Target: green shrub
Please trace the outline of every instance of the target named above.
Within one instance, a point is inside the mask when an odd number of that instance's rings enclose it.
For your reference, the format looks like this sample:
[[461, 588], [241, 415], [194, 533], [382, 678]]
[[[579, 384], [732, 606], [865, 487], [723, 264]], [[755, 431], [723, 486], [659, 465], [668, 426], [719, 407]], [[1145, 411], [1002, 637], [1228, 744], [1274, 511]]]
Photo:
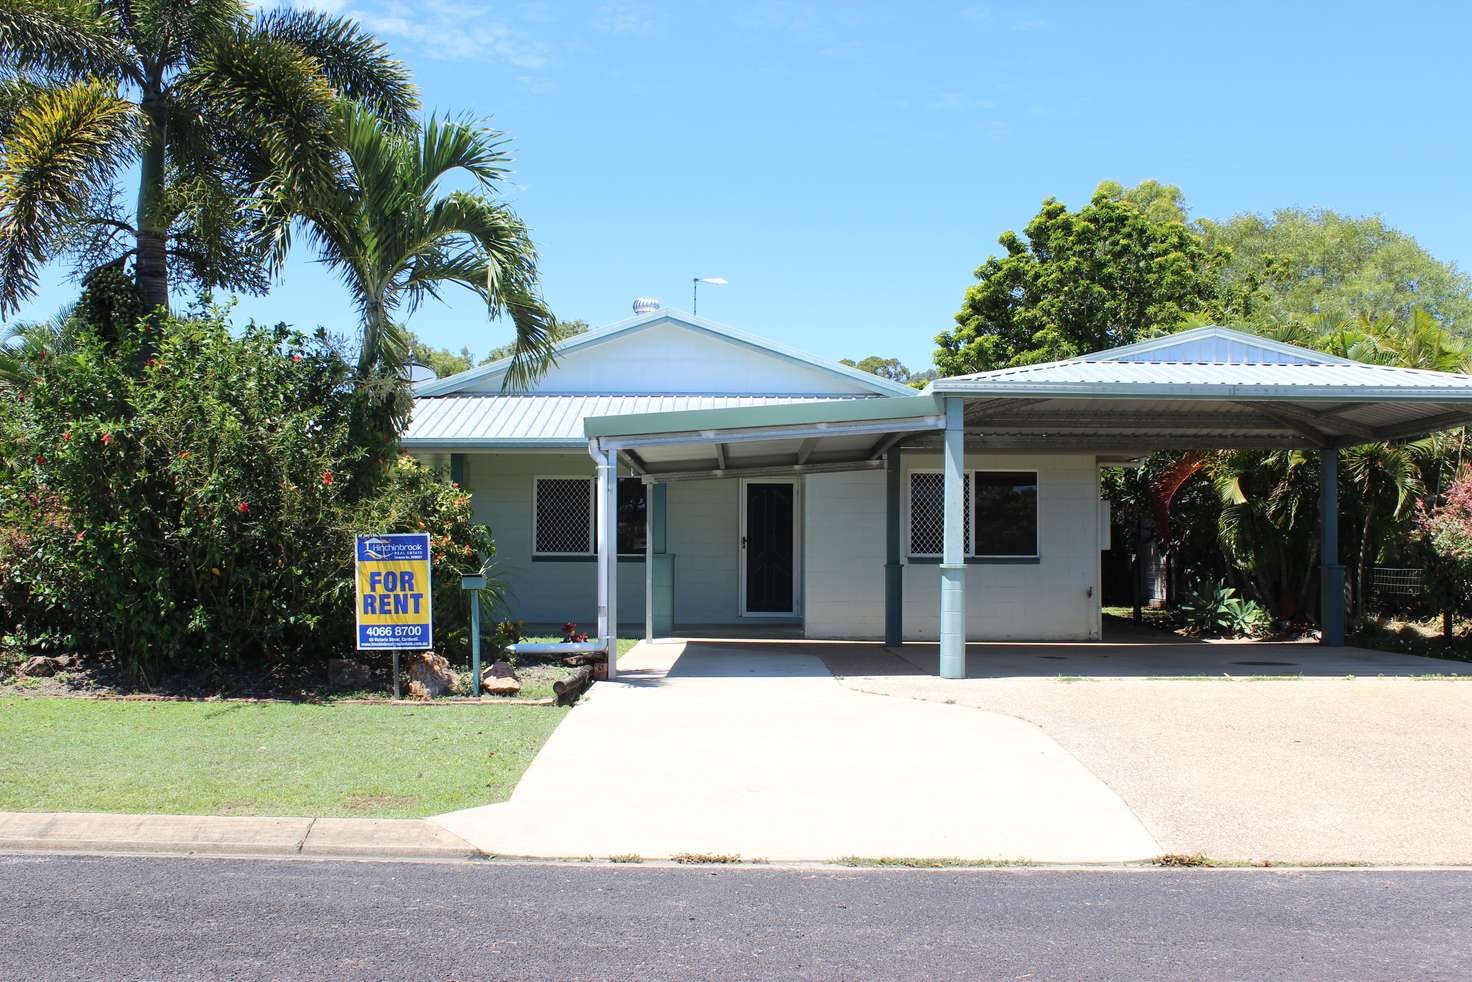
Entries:
[[1443, 500], [1428, 508], [1423, 505], [1416, 518], [1416, 537], [1426, 565], [1428, 598], [1441, 610], [1461, 614], [1472, 613], [1472, 467], [1464, 467], [1448, 489]]
[[1267, 610], [1253, 600], [1236, 596], [1236, 589], [1219, 580], [1198, 582], [1181, 599], [1178, 606], [1178, 614], [1189, 628], [1201, 633], [1223, 632], [1238, 637], [1256, 637], [1268, 633], [1273, 622]]
[[151, 680], [168, 671], [323, 658], [351, 646], [353, 637], [352, 537], [362, 532], [429, 531], [433, 544], [436, 633], [442, 651], [464, 645], [466, 616], [458, 576], [479, 570], [494, 550], [488, 529], [472, 521], [468, 494], [388, 447], [355, 447], [350, 431], [358, 398], [348, 364], [326, 337], [251, 325], [235, 337], [222, 317], [165, 320], [143, 329], [82, 330], [73, 351], [35, 356], [0, 417], [0, 518], [0, 605], [17, 636], [114, 650], [132, 676]]

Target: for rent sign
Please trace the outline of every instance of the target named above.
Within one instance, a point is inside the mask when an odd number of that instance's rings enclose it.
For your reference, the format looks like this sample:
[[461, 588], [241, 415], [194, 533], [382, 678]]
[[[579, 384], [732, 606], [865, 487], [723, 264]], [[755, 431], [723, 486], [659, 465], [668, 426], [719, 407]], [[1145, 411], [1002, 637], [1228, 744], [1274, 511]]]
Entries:
[[358, 536], [356, 545], [357, 646], [358, 650], [425, 649], [432, 648], [430, 541], [427, 533]]

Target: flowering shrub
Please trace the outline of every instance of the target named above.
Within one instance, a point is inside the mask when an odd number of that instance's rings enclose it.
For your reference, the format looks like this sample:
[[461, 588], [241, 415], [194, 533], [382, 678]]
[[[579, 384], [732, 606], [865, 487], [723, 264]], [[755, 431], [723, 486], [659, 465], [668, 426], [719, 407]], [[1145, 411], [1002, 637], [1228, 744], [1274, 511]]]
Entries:
[[1416, 523], [1418, 536], [1427, 553], [1428, 588], [1433, 600], [1444, 610], [1466, 613], [1472, 605], [1472, 466], [1462, 470], [1450, 487], [1441, 503], [1428, 509], [1424, 504], [1418, 513]]
[[464, 572], [478, 572], [494, 550], [488, 529], [473, 522], [468, 495], [411, 461], [356, 447], [349, 434], [356, 400], [348, 364], [325, 337], [251, 325], [236, 337], [219, 316], [164, 321], [145, 342], [136, 330], [82, 331], [77, 350], [32, 361], [28, 378], [0, 401], [0, 615], [30, 638], [67, 636], [79, 646], [114, 650], [131, 673], [146, 680], [171, 670], [324, 658], [353, 644], [353, 535], [428, 530], [432, 539], [437, 642], [465, 645], [465, 602], [457, 579]]

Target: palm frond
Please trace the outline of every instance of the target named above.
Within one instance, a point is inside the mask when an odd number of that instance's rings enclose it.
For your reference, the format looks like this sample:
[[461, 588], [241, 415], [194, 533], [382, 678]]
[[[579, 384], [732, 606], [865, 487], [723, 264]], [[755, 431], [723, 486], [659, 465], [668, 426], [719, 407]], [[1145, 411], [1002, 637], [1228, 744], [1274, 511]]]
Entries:
[[136, 36], [138, 46], [146, 50], [151, 58], [162, 64], [191, 63], [223, 43], [227, 43], [232, 33], [249, 14], [249, 6], [241, 0], [132, 0], [126, 6], [132, 9], [126, 20], [129, 31]]
[[386, 46], [351, 20], [312, 10], [277, 8], [256, 20], [257, 30], [267, 37], [294, 45], [316, 61], [328, 81], [339, 94], [367, 106], [392, 128], [402, 130], [412, 126], [419, 103], [408, 69], [390, 54]]
[[291, 219], [309, 210], [312, 199], [332, 193], [339, 157], [333, 110], [336, 99], [314, 60], [291, 44], [271, 38], [242, 25], [223, 43], [197, 60], [175, 85], [181, 96], [200, 108], [211, 130], [239, 129], [259, 148], [261, 172], [255, 191], [262, 246], [273, 268], [284, 261]]
[[0, 67], [7, 72], [53, 81], [79, 77], [116, 77], [122, 75], [134, 80], [139, 78], [136, 61], [124, 40], [116, 17], [102, 4], [85, 0], [0, 0]]
[[534, 382], [553, 361], [556, 343], [551, 329], [556, 320], [541, 299], [538, 288], [537, 255], [525, 224], [511, 211], [479, 195], [456, 191], [438, 203], [431, 213], [430, 228], [454, 229], [468, 237], [485, 258], [485, 296], [492, 319], [504, 314], [510, 318], [515, 328], [514, 354], [502, 386], [508, 390], [524, 389]]
[[423, 127], [417, 173], [424, 192], [430, 192], [441, 177], [453, 171], [462, 170], [473, 176], [484, 191], [491, 191], [509, 169], [510, 156], [505, 150], [508, 141], [500, 131], [487, 128], [468, 120], [440, 119], [433, 117]]
[[0, 314], [12, 309], [35, 289], [38, 266], [46, 260], [57, 239], [89, 199], [95, 187], [109, 182], [115, 172], [133, 158], [140, 119], [136, 106], [118, 97], [113, 85], [97, 81], [81, 81], [67, 87], [44, 89], [16, 117], [6, 142], [6, 155], [0, 163]]

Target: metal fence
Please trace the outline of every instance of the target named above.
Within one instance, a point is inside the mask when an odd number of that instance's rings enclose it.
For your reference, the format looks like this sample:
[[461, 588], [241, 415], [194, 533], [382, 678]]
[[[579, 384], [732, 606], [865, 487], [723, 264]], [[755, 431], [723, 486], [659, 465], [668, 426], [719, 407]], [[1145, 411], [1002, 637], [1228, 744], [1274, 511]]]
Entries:
[[1425, 570], [1415, 568], [1374, 567], [1371, 572], [1370, 594], [1377, 603], [1383, 600], [1402, 601], [1411, 598], [1423, 596], [1425, 592]]

